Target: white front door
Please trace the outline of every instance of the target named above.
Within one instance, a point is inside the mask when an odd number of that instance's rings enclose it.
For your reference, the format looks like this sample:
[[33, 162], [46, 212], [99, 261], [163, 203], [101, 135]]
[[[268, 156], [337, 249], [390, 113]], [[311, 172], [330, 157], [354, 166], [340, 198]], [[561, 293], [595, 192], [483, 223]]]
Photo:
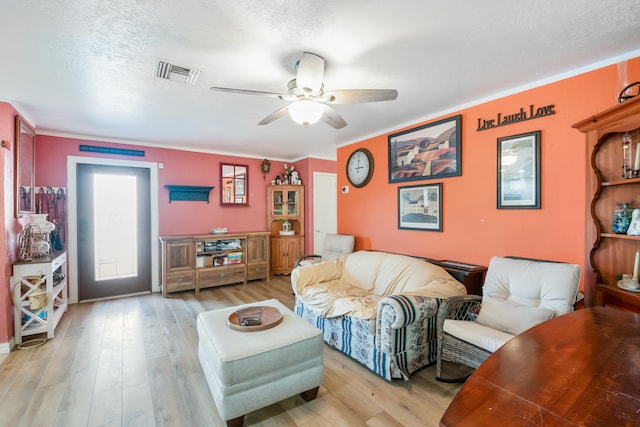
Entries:
[[313, 172], [313, 186], [314, 226], [314, 253], [321, 254], [324, 247], [324, 238], [327, 233], [337, 233], [337, 177], [335, 173], [317, 172]]

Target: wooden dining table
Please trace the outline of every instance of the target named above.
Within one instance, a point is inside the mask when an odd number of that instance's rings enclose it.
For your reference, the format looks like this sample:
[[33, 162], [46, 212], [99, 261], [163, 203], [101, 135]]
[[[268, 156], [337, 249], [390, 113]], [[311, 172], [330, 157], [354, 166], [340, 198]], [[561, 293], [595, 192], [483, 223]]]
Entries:
[[640, 426], [640, 315], [607, 307], [592, 307], [554, 318], [530, 329], [512, 339], [489, 357], [467, 380], [448, 408], [440, 421], [440, 426], [636, 426]]

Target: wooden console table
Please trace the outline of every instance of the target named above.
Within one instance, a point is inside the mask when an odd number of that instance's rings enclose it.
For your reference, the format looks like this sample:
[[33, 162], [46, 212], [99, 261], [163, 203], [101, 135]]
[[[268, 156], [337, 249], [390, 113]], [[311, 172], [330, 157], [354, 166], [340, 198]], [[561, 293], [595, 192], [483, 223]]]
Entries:
[[269, 242], [270, 232], [257, 232], [220, 234], [168, 236], [161, 236], [162, 292], [164, 297], [171, 292], [190, 290], [195, 290], [197, 294], [202, 289], [210, 287], [238, 283], [246, 284], [248, 280], [263, 279], [270, 280], [270, 247]]
[[640, 426], [640, 315], [606, 307], [592, 307], [555, 318], [526, 331], [510, 341], [489, 357], [469, 378], [446, 411], [440, 422], [441, 426], [570, 426], [584, 425], [595, 426]]

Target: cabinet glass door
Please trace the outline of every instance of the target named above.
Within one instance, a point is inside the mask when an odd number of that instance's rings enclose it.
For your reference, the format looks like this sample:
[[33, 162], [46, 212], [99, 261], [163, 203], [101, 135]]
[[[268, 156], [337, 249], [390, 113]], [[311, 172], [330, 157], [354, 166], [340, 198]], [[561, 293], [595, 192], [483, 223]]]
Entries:
[[285, 215], [284, 214], [284, 195], [282, 190], [274, 190], [273, 193], [272, 207], [273, 209], [272, 215], [277, 216]]
[[296, 190], [290, 190], [288, 191], [287, 192], [287, 209], [288, 215], [297, 215], [299, 214], [298, 209], [298, 191]]

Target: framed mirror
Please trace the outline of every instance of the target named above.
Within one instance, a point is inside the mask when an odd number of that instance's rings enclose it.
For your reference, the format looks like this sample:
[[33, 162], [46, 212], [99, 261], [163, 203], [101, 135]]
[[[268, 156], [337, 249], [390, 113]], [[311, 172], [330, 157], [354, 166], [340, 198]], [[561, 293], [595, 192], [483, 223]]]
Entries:
[[35, 213], [35, 202], [34, 198], [35, 190], [35, 131], [17, 115], [15, 117], [15, 170], [15, 205], [16, 217], [20, 217], [24, 214]]
[[227, 206], [248, 205], [248, 165], [227, 164], [221, 163], [220, 168], [221, 182], [220, 186], [221, 196], [221, 206]]

